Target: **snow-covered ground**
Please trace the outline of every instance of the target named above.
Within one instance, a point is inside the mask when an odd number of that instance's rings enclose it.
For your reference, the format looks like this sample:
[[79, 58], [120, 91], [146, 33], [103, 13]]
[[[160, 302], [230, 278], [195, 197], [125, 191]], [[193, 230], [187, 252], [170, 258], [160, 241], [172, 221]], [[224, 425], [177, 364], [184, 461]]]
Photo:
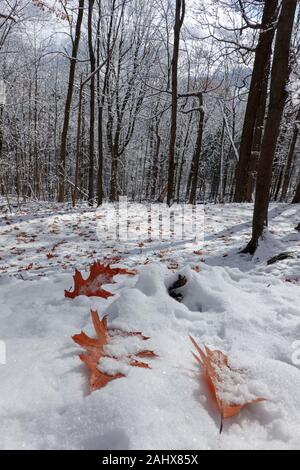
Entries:
[[[293, 229], [300, 221], [300, 206], [272, 205], [270, 212], [270, 232], [253, 258], [238, 253], [249, 238], [252, 210], [252, 205], [205, 206], [205, 246], [188, 243], [158, 243], [145, 240], [122, 243], [101, 235], [98, 222], [102, 212], [82, 206], [78, 209], [45, 204], [32, 204], [0, 217], [0, 340], [6, 344], [6, 365], [0, 365], [0, 449], [300, 449], [300, 369], [295, 341], [300, 341], [300, 233]], [[109, 383], [105, 388], [89, 394], [87, 371], [78, 358], [79, 349], [70, 338], [81, 330], [93, 336], [90, 315], [91, 307], [108, 316], [109, 325], [128, 331], [141, 331], [151, 338], [147, 343], [147, 348], [155, 351], [159, 357], [149, 360], [152, 369], [126, 368], [126, 377]], [[219, 435], [220, 417], [204, 383], [201, 370], [192, 356], [189, 334], [199, 342], [228, 355], [234, 368], [244, 371], [247, 377], [247, 390], [241, 391], [268, 399], [264, 403], [248, 406], [236, 417], [226, 421], [223, 433]], [[116, 294], [109, 299], [79, 297], [72, 301], [64, 297], [64, 289], [71, 289], [75, 267], [87, 272], [91, 261], [111, 259], [121, 267], [137, 268], [137, 276], [116, 276], [116, 284], [105, 286]], [[178, 278], [178, 274], [186, 275], [188, 282], [182, 289], [183, 303], [170, 298], [167, 288]], [[285, 251], [293, 252], [293, 257], [268, 266], [268, 259]]]

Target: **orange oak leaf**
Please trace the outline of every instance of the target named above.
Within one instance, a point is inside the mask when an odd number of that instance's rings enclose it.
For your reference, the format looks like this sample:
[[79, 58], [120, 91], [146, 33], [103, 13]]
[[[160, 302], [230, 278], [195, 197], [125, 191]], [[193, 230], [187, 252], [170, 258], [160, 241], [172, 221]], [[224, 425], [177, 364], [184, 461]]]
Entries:
[[98, 315], [97, 311], [91, 311], [91, 314], [94, 327], [97, 334], [97, 339], [89, 338], [83, 331], [78, 335], [73, 336], [73, 341], [88, 351], [79, 355], [81, 360], [90, 371], [90, 377], [89, 381], [90, 385], [90, 390], [94, 391], [105, 386], [112, 380], [123, 377], [123, 375], [119, 374], [114, 376], [110, 376], [101, 372], [98, 368], [98, 365], [102, 357], [105, 357], [104, 347], [107, 343], [108, 339], [107, 316], [101, 320]]
[[26, 267], [23, 269], [26, 271], [28, 271], [32, 269], [33, 267], [33, 263], [31, 263]]
[[84, 280], [80, 271], [76, 270], [74, 277], [74, 288], [73, 292], [69, 291], [65, 291], [65, 297], [73, 299], [80, 295], [84, 295], [89, 297], [94, 296], [101, 297], [106, 299], [114, 295], [110, 292], [102, 289], [102, 285], [107, 284], [114, 284], [113, 277], [120, 274], [127, 275], [134, 275], [137, 273], [126, 269], [118, 268], [111, 268], [109, 264], [102, 264], [99, 262], [94, 262], [90, 267], [90, 273], [88, 279]]
[[191, 336], [190, 338], [199, 355], [192, 353], [197, 361], [204, 370], [206, 382], [209, 390], [220, 411], [222, 420], [221, 424], [220, 433], [222, 432], [223, 426], [223, 420], [236, 416], [247, 405], [259, 403], [266, 400], [263, 398], [259, 398], [248, 401], [244, 401], [243, 403], [231, 403], [222, 397], [222, 392], [224, 389], [224, 381], [226, 381], [226, 377], [232, 376], [233, 373], [237, 377], [239, 376], [243, 378], [240, 371], [231, 369], [228, 357], [218, 350], [212, 351], [205, 345], [205, 352], [201, 350], [201, 349], [194, 339]]
[[[109, 342], [111, 338], [130, 336], [138, 336], [144, 341], [150, 339], [139, 332], [124, 332], [121, 330], [109, 329], [107, 323], [107, 317], [100, 319], [97, 311], [92, 310], [91, 313], [93, 325], [97, 335], [97, 338], [91, 338], [82, 331], [81, 333], [72, 337], [74, 342], [86, 350], [86, 352], [79, 355], [80, 359], [86, 366], [90, 373], [89, 382], [91, 392], [102, 388], [113, 380], [124, 377], [124, 374], [109, 375], [100, 371], [99, 368], [99, 364], [103, 358], [111, 358], [117, 360], [125, 358], [114, 357], [105, 353], [105, 347]], [[157, 357], [154, 351], [143, 350], [134, 355], [130, 355], [126, 357], [130, 366], [150, 369], [149, 364], [140, 361], [136, 358], [153, 358]]]

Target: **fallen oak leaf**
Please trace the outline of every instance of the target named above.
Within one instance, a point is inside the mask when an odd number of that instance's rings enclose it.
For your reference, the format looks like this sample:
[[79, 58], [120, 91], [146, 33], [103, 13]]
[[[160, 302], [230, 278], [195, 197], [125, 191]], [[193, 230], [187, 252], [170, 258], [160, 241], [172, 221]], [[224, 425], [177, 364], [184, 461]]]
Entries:
[[[176, 262], [173, 261], [167, 265], [167, 269], [175, 271], [178, 270], [179, 266], [180, 265]], [[163, 261], [162, 259], [161, 261]]]
[[151, 366], [150, 368], [149, 364], [142, 362], [139, 361], [134, 359], [134, 361], [133, 359], [130, 363], [129, 362], [130, 366], [135, 367], [147, 369], [151, 369]]
[[114, 256], [110, 257], [106, 257], [104, 258], [105, 262], [109, 263], [110, 264], [114, 264], [118, 263], [122, 260], [121, 256]]
[[[99, 365], [102, 358], [109, 358], [119, 360], [120, 358], [111, 356], [105, 353], [105, 347], [109, 342], [112, 337], [121, 336], [140, 336], [143, 341], [150, 339], [139, 332], [123, 332], [122, 330], [110, 329], [108, 328], [107, 319], [107, 315], [101, 320], [97, 311], [93, 310], [91, 312], [93, 325], [97, 335], [97, 338], [91, 338], [82, 331], [81, 333], [72, 337], [73, 341], [80, 346], [84, 348], [86, 352], [79, 355], [80, 359], [86, 366], [90, 373], [89, 382], [91, 392], [102, 388], [113, 380], [124, 377], [124, 374], [119, 373], [114, 375], [107, 374], [99, 370]], [[143, 350], [134, 355], [129, 355], [125, 358], [129, 359], [129, 366], [150, 369], [149, 364], [140, 361], [135, 358], [154, 358], [158, 356], [153, 351]]]
[[[137, 357], [144, 358], [155, 358], [157, 357], [156, 353], [155, 353], [152, 351], [145, 350], [147, 351], [141, 351], [140, 353], [136, 354]], [[145, 340], [147, 340], [151, 338], [144, 337]]]
[[114, 295], [113, 294], [103, 289], [99, 288], [94, 290], [90, 286], [95, 279], [90, 275], [88, 279], [86, 280], [83, 279], [81, 272], [76, 269], [74, 277], [73, 276], [74, 282], [74, 292], [69, 291], [65, 291], [65, 297], [73, 299], [80, 295], [84, 295], [89, 297], [94, 296], [100, 297], [106, 299]]
[[33, 267], [33, 263], [31, 263], [26, 267], [23, 269], [26, 271], [28, 271], [32, 269]]
[[192, 267], [192, 270], [198, 273], [202, 272], [201, 271], [201, 270], [200, 266], [196, 266]]
[[117, 275], [136, 275], [136, 271], [130, 271], [126, 269], [118, 268], [111, 268], [109, 264], [102, 264], [99, 262], [94, 262], [90, 267], [90, 273], [88, 279], [84, 280], [80, 271], [76, 270], [74, 277], [74, 288], [73, 292], [69, 291], [65, 291], [65, 297], [73, 299], [80, 295], [84, 295], [90, 297], [94, 296], [99, 297], [106, 299], [114, 295], [110, 292], [102, 289], [102, 285], [107, 284], [114, 284], [113, 278]]
[[104, 347], [107, 342], [108, 331], [107, 322], [107, 315], [101, 320], [98, 315], [97, 311], [92, 310], [91, 312], [92, 320], [95, 330], [97, 334], [97, 338], [95, 339], [88, 337], [83, 331], [78, 335], [73, 336], [72, 340], [73, 339], [76, 343], [85, 348], [89, 351], [93, 353], [97, 353], [99, 356], [104, 355]]
[[74, 335], [72, 338], [75, 343], [86, 349], [87, 353], [83, 353], [79, 355], [80, 360], [84, 363], [90, 372], [89, 382], [91, 391], [94, 391], [107, 385], [111, 381], [124, 376], [120, 374], [112, 376], [105, 374], [98, 369], [98, 365], [102, 357], [105, 357], [104, 347], [107, 343], [108, 339], [107, 316], [101, 320], [98, 315], [97, 311], [91, 311], [92, 321], [97, 335], [96, 339], [91, 338], [82, 331], [79, 335]]
[[53, 252], [62, 245], [67, 243], [67, 241], [66, 240], [62, 240], [54, 244], [51, 251]]
[[216, 403], [221, 414], [221, 421], [220, 434], [223, 429], [223, 420], [236, 416], [246, 405], [255, 404], [265, 401], [265, 398], [258, 398], [250, 400], [246, 400], [242, 403], [237, 403], [229, 402], [222, 396], [226, 386], [225, 381], [227, 377], [234, 375], [242, 381], [243, 377], [240, 371], [231, 369], [228, 357], [219, 350], [212, 351], [205, 345], [205, 352], [201, 349], [193, 337], [189, 336], [199, 355], [193, 353], [193, 355], [204, 371], [207, 385], [212, 397]]
[[110, 382], [117, 379], [125, 377], [123, 374], [118, 374], [111, 376], [100, 371], [96, 366], [96, 360], [93, 356], [89, 356], [85, 354], [81, 354], [79, 357], [89, 370], [90, 372], [90, 376], [89, 380], [90, 388], [91, 392], [98, 390], [106, 386]]

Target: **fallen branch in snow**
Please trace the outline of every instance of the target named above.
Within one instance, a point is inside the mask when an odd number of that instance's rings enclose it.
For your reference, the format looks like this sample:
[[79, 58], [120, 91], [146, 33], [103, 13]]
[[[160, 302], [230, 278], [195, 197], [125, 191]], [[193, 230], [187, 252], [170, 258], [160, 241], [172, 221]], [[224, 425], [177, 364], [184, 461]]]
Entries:
[[271, 265], [276, 263], [277, 262], [282, 261], [284, 260], [293, 258], [295, 255], [295, 253], [291, 252], [285, 252], [275, 256], [268, 260], [267, 265]]

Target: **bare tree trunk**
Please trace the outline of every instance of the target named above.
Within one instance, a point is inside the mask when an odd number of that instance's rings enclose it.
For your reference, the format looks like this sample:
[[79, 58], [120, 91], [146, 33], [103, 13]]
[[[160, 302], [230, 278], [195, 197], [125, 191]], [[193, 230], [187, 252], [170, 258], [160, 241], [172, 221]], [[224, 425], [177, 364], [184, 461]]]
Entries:
[[298, 138], [299, 132], [300, 110], [299, 108], [299, 110], [296, 117], [296, 122], [294, 128], [293, 134], [289, 149], [287, 161], [284, 174], [284, 178], [283, 183], [281, 195], [281, 202], [284, 202], [286, 199], [290, 182], [292, 165], [294, 160], [295, 150]]
[[248, 173], [248, 177], [246, 191], [246, 201], [252, 203], [255, 186], [257, 174], [257, 169], [260, 156], [263, 133], [266, 114], [266, 109], [268, 94], [268, 89], [270, 69], [271, 65], [269, 61], [265, 79], [263, 84], [260, 98], [260, 102], [258, 107], [257, 112], [255, 127], [252, 144], [251, 157], [249, 162]]
[[223, 185], [223, 177], [224, 157], [225, 135], [225, 129], [226, 123], [225, 121], [226, 117], [225, 112], [225, 108], [224, 111], [224, 115], [222, 129], [221, 135], [220, 150], [220, 157], [219, 164], [217, 181], [215, 197], [215, 202], [223, 203], [223, 191], [222, 193]]
[[159, 119], [156, 119], [155, 131], [156, 139], [156, 143], [155, 147], [153, 163], [152, 172], [151, 193], [151, 200], [155, 200], [156, 193], [158, 180], [158, 172], [159, 168], [158, 166], [159, 162], [159, 158], [161, 143], [161, 138], [159, 134]]
[[34, 192], [34, 196], [38, 199], [40, 198], [40, 194], [39, 173], [39, 164], [38, 141], [38, 111], [37, 107], [38, 99], [38, 65], [35, 66], [34, 87], [34, 117], [33, 115], [34, 121], [33, 129], [34, 135], [34, 151], [33, 149], [34, 155], [34, 179], [33, 184]]
[[81, 79], [79, 95], [78, 115], [77, 128], [77, 136], [76, 157], [75, 178], [74, 184], [73, 201], [73, 206], [74, 208], [76, 204], [78, 188], [79, 172], [81, 160], [82, 148], [81, 130], [82, 116], [82, 96], [83, 92], [82, 87], [82, 77], [81, 75]]
[[[193, 117], [192, 113], [190, 113], [190, 117], [188, 122], [186, 134], [185, 136], [181, 159], [178, 170], [177, 195], [176, 193], [177, 204], [178, 203], [180, 202], [181, 186], [184, 166], [186, 162], [186, 149], [188, 145], [188, 141], [190, 136], [190, 130]], [[186, 191], [187, 197], [188, 197], [190, 191]]]
[[[0, 104], [0, 166], [1, 164], [3, 149], [3, 116], [4, 106]], [[0, 185], [0, 194], [3, 195], [4, 193], [2, 185]]]
[[199, 170], [199, 166], [201, 154], [202, 146], [203, 135], [204, 125], [204, 119], [203, 98], [203, 94], [199, 92], [198, 100], [199, 98], [199, 120], [197, 138], [196, 144], [191, 167], [191, 188], [189, 200], [190, 205], [196, 203], [197, 190]]
[[[98, 104], [98, 156], [99, 160], [98, 167], [98, 206], [102, 205], [103, 201], [103, 171], [104, 153], [103, 130], [103, 111], [107, 89], [109, 77], [112, 51], [114, 44], [112, 44], [113, 34], [113, 24], [114, 20], [115, 0], [113, 0], [111, 8], [111, 13], [107, 39], [106, 60], [107, 58], [106, 65], [104, 76], [104, 79], [102, 91], [100, 89], [100, 70], [97, 77], [98, 99], [97, 106]], [[100, 63], [100, 43], [99, 34], [100, 30], [101, 2], [99, 4], [98, 38], [97, 39], [97, 54], [98, 68]]]
[[275, 22], [277, 14], [278, 4], [278, 0], [266, 0], [262, 20], [262, 30], [260, 34], [255, 56], [253, 71], [249, 93], [244, 123], [240, 148], [240, 156], [236, 171], [236, 186], [234, 202], [246, 202], [249, 198], [247, 194], [248, 181], [251, 176], [251, 165], [254, 133], [257, 120], [258, 108], [258, 103], [261, 103], [261, 99], [262, 91], [268, 81], [270, 64], [272, 52], [272, 47], [275, 31]]
[[299, 173], [298, 179], [298, 183], [295, 195], [293, 200], [293, 204], [300, 203], [300, 175]]
[[96, 69], [96, 62], [93, 43], [93, 22], [92, 24], [93, 16], [94, 0], [89, 0], [88, 11], [88, 43], [90, 63], [91, 80], [90, 81], [90, 118], [89, 141], [89, 176], [88, 201], [90, 206], [93, 206], [94, 200], [94, 149], [95, 127], [95, 77], [94, 73]]
[[272, 167], [280, 130], [280, 125], [287, 96], [287, 85], [290, 71], [289, 64], [291, 37], [293, 29], [297, 0], [283, 0], [282, 4], [282, 8], [279, 20], [274, 53], [271, 78], [270, 100], [268, 113], [263, 140], [258, 172], [255, 204], [253, 220], [253, 227], [252, 238], [244, 252], [253, 254], [256, 251], [260, 237], [262, 237], [264, 229], [268, 223], [268, 212], [272, 174]]
[[113, 143], [111, 147], [111, 175], [110, 196], [110, 201], [115, 203], [118, 199], [118, 156], [117, 149], [114, 143]]
[[64, 119], [63, 128], [61, 136], [61, 144], [60, 157], [58, 171], [59, 183], [59, 187], [58, 202], [63, 203], [65, 196], [65, 182], [67, 143], [70, 117], [70, 113], [72, 101], [74, 85], [76, 64], [81, 32], [81, 27], [83, 18], [84, 8], [84, 0], [79, 0], [79, 4], [77, 21], [76, 26], [75, 37], [73, 41], [72, 56], [70, 61], [70, 65], [67, 95], [64, 114]]
[[175, 153], [177, 132], [177, 122], [178, 94], [178, 65], [179, 57], [180, 37], [181, 27], [182, 29], [185, 13], [185, 0], [176, 0], [176, 6], [174, 30], [174, 42], [172, 64], [172, 99], [171, 122], [171, 126], [169, 150], [168, 184], [167, 193], [167, 203], [169, 206], [172, 204], [174, 196]]
[[[103, 113], [104, 95], [101, 97], [100, 75], [100, 69], [97, 74], [97, 97], [98, 119], [98, 166], [97, 189], [97, 200], [98, 206], [102, 205], [103, 201], [103, 162], [104, 158], [103, 145]], [[99, 16], [97, 26], [97, 67], [101, 66], [100, 65], [100, 38], [101, 16], [101, 0], [99, 3]]]
[[277, 201], [278, 199], [279, 194], [282, 182], [283, 177], [284, 167], [283, 165], [280, 165], [279, 169], [279, 173], [274, 184], [274, 193], [273, 197], [274, 201]]

